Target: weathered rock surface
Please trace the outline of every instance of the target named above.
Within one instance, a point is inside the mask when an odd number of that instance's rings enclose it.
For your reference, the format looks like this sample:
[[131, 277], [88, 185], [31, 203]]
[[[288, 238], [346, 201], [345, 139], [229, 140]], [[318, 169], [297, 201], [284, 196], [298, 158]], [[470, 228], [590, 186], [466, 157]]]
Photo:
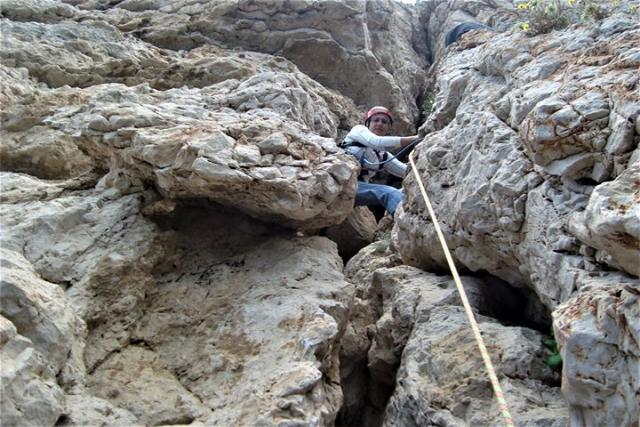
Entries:
[[[289, 420], [308, 425], [332, 423], [341, 404], [342, 394], [337, 384], [337, 340], [345, 325], [351, 286], [342, 279], [341, 264], [334, 242], [318, 237], [283, 237], [268, 231], [266, 227], [230, 212], [215, 212], [202, 207], [191, 211], [176, 211], [178, 240], [175, 257], [176, 269], [160, 276], [157, 288], [148, 295], [145, 315], [135, 329], [134, 341], [143, 343], [163, 357], [169, 369], [177, 374], [182, 384], [213, 412], [205, 422], [209, 425], [276, 424]], [[225, 227], [232, 227], [240, 232], [230, 235]]]
[[120, 426], [141, 427], [144, 425], [139, 423], [135, 415], [125, 410], [112, 405], [109, 401], [85, 394], [79, 395], [67, 395], [64, 416], [55, 424], [59, 426], [93, 426], [97, 425], [114, 426]]
[[[423, 91], [426, 45], [424, 39], [414, 34], [418, 16], [402, 3], [386, 0], [364, 2], [359, 0], [318, 2], [306, 0], [282, 1], [180, 1], [170, 3], [129, 0], [103, 12], [103, 18], [115, 26], [159, 47], [177, 50], [188, 50], [207, 44], [267, 53], [288, 58], [304, 72], [322, 84], [353, 99], [362, 109], [381, 104], [391, 106], [398, 115], [397, 127], [405, 133], [414, 128], [419, 112], [415, 104], [415, 94]], [[73, 1], [79, 7], [86, 10], [105, 8], [101, 1]]]
[[[455, 260], [460, 269], [493, 274], [514, 285], [533, 289], [546, 307], [553, 309], [570, 299], [578, 290], [601, 286], [605, 293], [622, 286], [638, 290], [637, 273], [640, 219], [637, 196], [637, 149], [639, 137], [636, 124], [640, 110], [636, 46], [640, 41], [640, 24], [620, 13], [595, 24], [531, 38], [518, 34], [498, 34], [488, 42], [484, 35], [474, 35], [456, 51], [449, 51], [439, 65], [435, 109], [421, 130], [428, 135], [416, 152], [416, 162]], [[445, 268], [443, 253], [432, 249], [438, 245], [434, 228], [425, 218], [426, 210], [413, 175], [404, 180], [407, 199], [398, 222], [398, 246], [404, 262], [428, 269]], [[625, 423], [638, 418], [637, 405], [615, 404], [621, 411], [616, 420], [599, 411], [589, 412], [593, 404], [572, 405], [572, 421], [589, 425]], [[611, 387], [608, 399], [626, 403], [631, 397], [630, 387]], [[609, 345], [600, 356], [610, 360], [626, 359], [628, 350]], [[585, 400], [580, 386], [563, 388], [568, 402]], [[582, 384], [581, 373], [565, 366], [564, 384]], [[593, 342], [607, 342], [607, 334], [593, 325], [589, 330]], [[636, 358], [630, 364], [619, 367], [626, 377], [637, 378]], [[623, 339], [633, 339], [635, 331], [622, 329]], [[573, 308], [580, 314], [587, 308], [579, 305]], [[575, 357], [569, 349], [567, 364]], [[570, 346], [569, 338], [560, 342]]]
[[[356, 295], [357, 316], [352, 316], [351, 328], [369, 329], [367, 334], [346, 335], [343, 339], [352, 353], [351, 360], [358, 360], [353, 354], [359, 355], [370, 376], [369, 383], [356, 382], [353, 374], [356, 367], [346, 366], [351, 371], [343, 372], [345, 383], [354, 388], [347, 389], [345, 399], [349, 403], [349, 391], [368, 390], [368, 402], [351, 402], [351, 407], [346, 406], [343, 413], [349, 425], [351, 415], [364, 412], [364, 416], [358, 421], [365, 425], [379, 424], [377, 412], [383, 412], [382, 425], [400, 426], [442, 424], [453, 425], [489, 425], [500, 424], [499, 412], [493, 401], [490, 384], [451, 277], [430, 274], [407, 266], [385, 267], [394, 263], [384, 253], [374, 249], [376, 245], [371, 245], [368, 260], [357, 255], [347, 266], [347, 275], [356, 281], [359, 291]], [[489, 317], [479, 316], [480, 326], [497, 368], [517, 425], [568, 425], [568, 414], [559, 389], [548, 385], [559, 378], [543, 363], [548, 352], [543, 345], [541, 333], [528, 328], [502, 325]], [[484, 314], [501, 317], [509, 306], [518, 306], [517, 295], [498, 282], [490, 283], [465, 276], [463, 281], [472, 306]], [[356, 341], [351, 337], [368, 336], [368, 341]], [[385, 410], [384, 391], [391, 395]], [[369, 274], [356, 276], [351, 274], [365, 269]]]
[[605, 182], [594, 189], [584, 212], [575, 213], [569, 220], [569, 230], [580, 240], [603, 253], [595, 256], [600, 260], [636, 276], [640, 276], [640, 246], [637, 241], [640, 234], [640, 163], [632, 164], [613, 181]]
[[2, 340], [2, 351], [0, 357], [2, 364], [2, 392], [1, 407], [3, 424], [12, 425], [25, 424], [48, 425], [54, 425], [63, 409], [63, 393], [55, 380], [55, 374], [47, 364], [45, 356], [34, 349], [31, 341], [18, 333], [16, 327], [6, 318], [0, 317]]
[[[4, 115], [3, 121], [8, 124], [2, 140], [3, 168], [25, 172], [45, 178], [64, 178], [86, 172], [95, 166], [111, 170], [111, 177], [104, 182], [114, 187], [151, 182], [168, 198], [202, 197], [238, 208], [252, 215], [302, 228], [316, 229], [341, 222], [350, 211], [355, 188], [355, 166], [327, 137], [336, 137], [339, 123], [354, 116], [352, 104], [310, 79], [285, 60], [258, 54], [234, 54], [203, 48], [184, 60], [175, 55], [167, 57], [162, 65], [175, 64], [180, 72], [172, 78], [194, 76], [196, 86], [208, 84], [204, 89], [156, 91], [145, 85], [130, 88], [119, 85], [100, 85], [90, 92], [73, 89], [48, 89], [26, 79], [27, 75], [5, 71], [20, 86], [4, 86], [3, 93], [8, 102], [18, 98], [25, 104], [24, 93], [28, 93], [30, 101], [44, 101], [45, 105], [29, 112], [29, 120], [16, 112]], [[151, 60], [150, 64], [134, 62], [132, 70], [120, 73], [115, 65], [98, 53], [114, 48], [120, 40], [115, 29], [101, 34], [102, 28], [70, 23], [74, 30], [59, 29], [59, 34], [51, 40], [24, 22], [5, 26], [9, 37], [23, 34], [42, 43], [42, 49], [27, 50], [19, 46], [5, 53], [10, 62], [40, 71], [40, 63], [67, 57], [68, 44], [78, 37], [90, 48], [95, 45], [96, 54], [84, 69], [75, 67], [78, 75], [95, 76], [91, 70], [101, 65], [110, 81], [137, 82], [115, 78], [130, 74], [144, 78], [138, 67], [155, 76], [160, 66]], [[203, 74], [215, 73], [217, 64], [232, 64], [223, 75], [203, 81]], [[59, 86], [47, 76], [36, 73], [32, 76], [54, 87]], [[146, 52], [140, 42], [135, 42], [142, 55]], [[82, 82], [70, 81], [64, 83], [83, 86]], [[156, 86], [172, 86], [166, 82]], [[158, 54], [151, 48], [149, 55]]]
[[83, 337], [84, 325], [74, 313], [61, 288], [55, 284], [40, 279], [29, 262], [18, 253], [7, 249], [0, 249], [0, 261], [2, 265], [2, 279], [0, 283], [1, 314], [0, 318], [2, 355], [2, 425], [53, 425], [64, 411], [64, 391], [56, 379], [68, 363], [74, 363], [70, 355], [75, 340]]
[[[61, 287], [48, 283], [64, 304], [66, 318], [56, 314], [56, 304], [37, 309], [45, 316], [39, 329], [27, 330], [40, 323], [23, 315], [8, 288], [12, 282], [3, 281], [3, 312], [25, 331], [24, 347], [34, 354], [25, 366], [9, 369], [15, 362], [3, 362], [3, 374], [13, 388], [3, 391], [3, 422], [26, 423], [30, 421], [11, 408], [37, 404], [43, 409], [32, 413], [36, 424], [53, 425], [60, 416], [62, 425], [80, 425], [103, 415], [109, 423], [185, 424], [197, 421], [210, 425], [254, 424], [275, 425], [289, 420], [310, 425], [331, 423], [341, 405], [342, 395], [338, 386], [337, 341], [346, 323], [351, 286], [342, 280], [342, 266], [334, 242], [318, 237], [296, 238], [238, 214], [200, 203], [176, 209], [174, 231], [164, 232], [140, 214], [143, 201], [155, 200], [149, 192], [123, 195], [111, 190], [79, 190], [37, 201], [30, 194], [17, 196], [1, 207], [12, 232], [3, 235], [3, 248], [21, 247], [42, 276], [68, 285], [65, 298]], [[79, 367], [62, 369], [76, 338], [86, 344]], [[71, 304], [87, 323], [88, 337], [70, 330]], [[16, 276], [15, 292], [42, 282], [30, 266], [31, 275]], [[15, 357], [15, 327], [8, 323], [6, 357]], [[17, 378], [34, 383], [32, 394], [20, 392], [14, 371], [24, 372]], [[54, 377], [58, 376], [69, 388], [68, 402]], [[230, 403], [247, 402], [241, 408]], [[43, 356], [53, 357], [46, 365]], [[88, 411], [78, 412], [84, 403]], [[230, 234], [227, 227], [239, 231]]]
[[448, 32], [454, 29], [457, 25], [465, 23], [481, 24], [489, 28], [483, 31], [503, 31], [508, 30], [513, 21], [513, 2], [507, 0], [477, 1], [462, 1], [432, 0], [418, 3], [420, 18], [427, 40], [432, 62], [437, 63], [447, 52], [445, 42]]
[[571, 408], [571, 425], [633, 425], [637, 423], [640, 406], [638, 395], [640, 388], [640, 291], [636, 285], [623, 285], [586, 289], [559, 307], [554, 314], [554, 332], [562, 348], [563, 368], [563, 379], [562, 388]]
[[[626, 178], [621, 176], [639, 139], [632, 125], [640, 112], [640, 99], [632, 88], [638, 81], [636, 66], [626, 60], [639, 40], [639, 25], [615, 16], [595, 27], [579, 28], [555, 35], [529, 38], [518, 34], [496, 36], [491, 42], [448, 57], [442, 62], [438, 83], [442, 87], [435, 108], [424, 129], [431, 132], [416, 152], [417, 163], [457, 262], [473, 271], [487, 271], [513, 284], [532, 287], [546, 305], [552, 308], [588, 282], [590, 272], [598, 269], [598, 260], [588, 254], [568, 229], [570, 215], [586, 208], [601, 182]], [[434, 228], [417, 216], [424, 208], [412, 175], [405, 180], [408, 202], [399, 221], [400, 251], [407, 262], [429, 268], [444, 266], [443, 258], [428, 250], [435, 238]], [[638, 228], [640, 217], [632, 211], [617, 220], [630, 232]], [[627, 247], [638, 247], [640, 236], [628, 237]], [[620, 21], [620, 32], [611, 37], [608, 27]], [[584, 64], [595, 61], [602, 54], [607, 60], [593, 63], [586, 71]], [[622, 258], [625, 249], [612, 249]], [[633, 257], [632, 249], [623, 256]]]
[[[371, 212], [352, 209], [357, 164], [334, 144], [370, 104], [387, 104], [397, 112], [397, 131], [412, 132], [427, 79], [435, 78], [436, 104], [421, 130], [427, 137], [415, 156], [476, 311], [518, 425], [629, 425], [638, 419], [638, 270], [640, 218], [637, 186], [639, 161], [638, 22], [626, 14], [532, 38], [517, 33], [469, 32], [453, 48], [443, 48], [445, 33], [459, 22], [481, 22], [503, 31], [511, 23], [497, 7], [512, 7], [506, 2], [433, 1], [411, 6], [388, 1], [201, 1], [5, 0], [1, 3], [3, 46], [0, 56], [0, 200], [2, 263], [0, 342], [2, 349], [2, 425], [271, 425], [275, 426], [362, 425], [489, 425], [499, 423], [498, 412], [438, 245], [412, 175], [405, 180], [406, 200], [391, 234], [368, 246], [375, 226]], [[540, 330], [547, 333], [554, 308], [554, 325], [565, 362], [561, 386], [570, 410], [559, 393], [558, 375], [546, 368]], [[350, 258], [357, 250], [343, 274], [341, 257]], [[438, 60], [430, 77], [425, 65]], [[317, 229], [339, 243], [314, 235]]]

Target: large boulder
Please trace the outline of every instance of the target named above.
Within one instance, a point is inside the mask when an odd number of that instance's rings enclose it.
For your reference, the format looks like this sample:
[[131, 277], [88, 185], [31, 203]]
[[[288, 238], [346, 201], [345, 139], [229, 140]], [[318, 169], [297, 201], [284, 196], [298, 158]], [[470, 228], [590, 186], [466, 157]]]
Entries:
[[[264, 220], [303, 229], [316, 229], [341, 222], [350, 212], [355, 194], [357, 163], [337, 147], [334, 140], [321, 136], [296, 120], [298, 114], [321, 127], [321, 122], [313, 122], [322, 104], [311, 105], [308, 92], [292, 90], [287, 87], [300, 84], [304, 76], [285, 73], [263, 73], [244, 82], [228, 81], [200, 90], [155, 92], [141, 87], [129, 90], [123, 87], [104, 87], [105, 91], [94, 98], [95, 104], [77, 109], [70, 132], [79, 132], [78, 144], [111, 169], [104, 182], [110, 186], [119, 186], [120, 178], [125, 177], [132, 183], [151, 183], [167, 198], [204, 198], [236, 208]], [[229, 103], [236, 103], [235, 111], [228, 108]], [[332, 118], [331, 114], [326, 110], [323, 118]], [[294, 110], [296, 104], [301, 105], [302, 111]], [[261, 105], [260, 97], [270, 105]]]
[[595, 255], [602, 261], [636, 276], [640, 276], [640, 202], [640, 163], [632, 164], [614, 180], [603, 183], [594, 190], [584, 211], [573, 214], [569, 222], [569, 229], [579, 239], [589, 246], [601, 251], [601, 256]]
[[[30, 192], [10, 191], [10, 201], [2, 205], [2, 214], [9, 227], [3, 235], [3, 248], [22, 250], [33, 265], [21, 258], [28, 274], [12, 275], [13, 280], [2, 282], [3, 310], [28, 338], [13, 339], [15, 327], [7, 322], [7, 343], [22, 342], [21, 346], [8, 345], [3, 353], [3, 415], [6, 422], [73, 425], [95, 419], [102, 412], [111, 423], [152, 424], [203, 422], [209, 424], [304, 422], [310, 425], [333, 423], [343, 398], [338, 382], [338, 341], [345, 327], [352, 290], [341, 274], [342, 266], [335, 244], [323, 237], [295, 237], [291, 232], [261, 223], [239, 213], [200, 200], [185, 204], [155, 204], [152, 191], [123, 194], [112, 189], [68, 190], [61, 195], [54, 184], [42, 183]], [[46, 304], [10, 284], [36, 277], [36, 272], [68, 288], [39, 280], [60, 302], [48, 296]], [[77, 320], [70, 307], [87, 322], [86, 339], [68, 324]], [[30, 412], [33, 420], [20, 416], [19, 410], [34, 402], [40, 409]], [[4, 175], [17, 186], [30, 181], [23, 176]], [[73, 346], [77, 334], [82, 341], [81, 349]], [[141, 214], [141, 210], [154, 217], [156, 224]], [[27, 349], [32, 357], [19, 357]], [[44, 319], [29, 318], [37, 313]], [[28, 382], [32, 391], [23, 391]]]
[[14, 324], [0, 315], [0, 359], [2, 368], [1, 372], [2, 396], [0, 400], [0, 419], [3, 425], [55, 425], [64, 408], [64, 393], [56, 382], [55, 373], [47, 362], [47, 356], [36, 350], [29, 339], [19, 334]]
[[[174, 2], [129, 0], [119, 3], [103, 12], [105, 19], [115, 26], [157, 46], [175, 50], [188, 50], [209, 44], [282, 56], [292, 61], [305, 73], [322, 84], [351, 98], [363, 109], [380, 104], [387, 105], [397, 113], [397, 129], [402, 132], [412, 132], [419, 114], [415, 99], [422, 92], [425, 77], [423, 71], [427, 65], [425, 40], [414, 34], [418, 26], [417, 15], [406, 5], [391, 0], [361, 1], [279, 1], [267, 0], [219, 1], [203, 0], [198, 2], [180, 1]], [[84, 10], [103, 9], [105, 5], [99, 1], [89, 0], [72, 2]]]
[[[81, 175], [92, 170], [110, 170], [104, 185], [120, 188], [152, 184], [167, 198], [205, 198], [237, 208], [266, 221], [280, 222], [294, 228], [317, 229], [342, 222], [350, 212], [354, 195], [357, 164], [334, 145], [342, 123], [354, 122], [355, 108], [347, 99], [325, 88], [301, 72], [290, 61], [264, 54], [231, 52], [213, 47], [204, 47], [184, 55], [162, 52], [140, 41], [128, 40], [136, 46], [137, 59], [124, 58], [133, 68], [121, 70], [108, 57], [123, 40], [119, 31], [93, 23], [81, 24], [67, 20], [52, 24], [7, 21], [5, 27], [12, 48], [4, 53], [10, 66], [30, 69], [30, 75], [17, 68], [2, 68], [9, 79], [2, 86], [3, 99], [16, 105], [16, 109], [3, 113], [2, 145], [3, 169], [24, 172], [44, 178], [65, 178]], [[80, 39], [94, 55], [82, 55], [87, 66], [74, 67], [67, 53]], [[75, 80], [58, 83], [41, 70], [45, 62], [73, 74]], [[130, 85], [144, 81], [163, 88], [192, 84], [194, 89], [155, 90], [146, 85], [131, 87], [109, 82], [119, 82]], [[62, 84], [81, 86], [93, 85], [91, 90], [58, 86]], [[94, 82], [96, 67], [104, 72], [103, 78]], [[35, 50], [23, 48], [28, 39], [38, 46]], [[18, 6], [10, 2], [9, 11]]]
[[[176, 251], [168, 265], [175, 265], [158, 278], [157, 286], [147, 294], [145, 314], [135, 326], [131, 341], [141, 347], [112, 357], [91, 376], [92, 388], [97, 395], [109, 399], [113, 390], [124, 390], [114, 399], [133, 412], [141, 411], [140, 405], [148, 406], [147, 415], [169, 406], [178, 391], [162, 385], [168, 369], [208, 410], [206, 425], [276, 425], [282, 422], [328, 425], [332, 423], [342, 402], [342, 393], [338, 383], [338, 363], [339, 339], [345, 326], [352, 290], [341, 274], [342, 264], [334, 243], [323, 237], [295, 237], [275, 230], [234, 212], [200, 203], [175, 208], [173, 215], [176, 234]], [[133, 383], [126, 374], [126, 366], [137, 364], [141, 358], [154, 361], [150, 372], [141, 374]], [[204, 422], [193, 403], [183, 399], [182, 421], [195, 418]], [[154, 407], [137, 391], [152, 386]], [[155, 368], [161, 375], [152, 375]]]

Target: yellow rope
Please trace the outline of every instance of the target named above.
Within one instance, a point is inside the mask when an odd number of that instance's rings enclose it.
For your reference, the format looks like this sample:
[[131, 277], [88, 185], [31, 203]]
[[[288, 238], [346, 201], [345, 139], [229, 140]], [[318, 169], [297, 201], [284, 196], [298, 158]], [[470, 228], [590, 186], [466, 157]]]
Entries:
[[446, 258], [453, 276], [454, 280], [472, 329], [491, 382], [498, 405], [501, 414], [507, 427], [515, 427], [507, 405], [506, 401], [483, 339], [456, 268], [432, 207], [421, 179], [416, 166], [413, 160], [414, 151], [409, 155], [409, 160], [433, 224], [443, 249]]

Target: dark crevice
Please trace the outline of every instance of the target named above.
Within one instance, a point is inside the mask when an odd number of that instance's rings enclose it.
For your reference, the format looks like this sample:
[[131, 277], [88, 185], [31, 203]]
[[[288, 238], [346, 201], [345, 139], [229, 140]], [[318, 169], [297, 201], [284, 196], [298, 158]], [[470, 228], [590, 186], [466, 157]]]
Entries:
[[67, 414], [63, 414], [59, 416], [54, 425], [56, 427], [70, 426], [70, 420]]
[[[367, 352], [358, 360], [346, 360], [348, 356], [341, 356], [341, 381], [345, 400], [336, 420], [336, 427], [378, 426], [382, 424], [385, 410], [394, 391], [396, 376], [399, 365], [371, 366]], [[539, 332], [551, 339], [552, 330], [550, 310], [544, 306], [533, 290], [526, 288], [517, 288], [505, 281], [485, 271], [475, 273], [466, 271], [464, 275], [479, 279], [483, 283], [479, 286], [480, 298], [476, 309], [478, 313], [495, 319], [505, 326], [525, 327]], [[546, 385], [556, 387], [560, 386], [559, 381], [547, 380]], [[403, 348], [390, 349], [395, 354], [402, 354]], [[373, 335], [368, 337], [371, 347]], [[378, 318], [383, 313], [377, 313]]]
[[479, 312], [494, 318], [506, 326], [520, 326], [536, 330], [544, 334], [549, 334], [551, 330], [551, 312], [540, 300], [533, 290], [526, 288], [516, 288], [505, 281], [485, 271], [467, 272], [466, 275], [481, 279], [486, 285], [485, 294], [487, 307]]

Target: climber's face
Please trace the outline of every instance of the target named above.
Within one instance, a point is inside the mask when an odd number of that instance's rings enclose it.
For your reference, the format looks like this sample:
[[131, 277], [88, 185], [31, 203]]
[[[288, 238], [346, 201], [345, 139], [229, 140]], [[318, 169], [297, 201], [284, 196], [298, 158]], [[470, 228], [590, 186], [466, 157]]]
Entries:
[[391, 121], [389, 117], [385, 114], [380, 113], [378, 114], [374, 114], [370, 119], [368, 127], [373, 133], [379, 136], [386, 136], [391, 128]]

